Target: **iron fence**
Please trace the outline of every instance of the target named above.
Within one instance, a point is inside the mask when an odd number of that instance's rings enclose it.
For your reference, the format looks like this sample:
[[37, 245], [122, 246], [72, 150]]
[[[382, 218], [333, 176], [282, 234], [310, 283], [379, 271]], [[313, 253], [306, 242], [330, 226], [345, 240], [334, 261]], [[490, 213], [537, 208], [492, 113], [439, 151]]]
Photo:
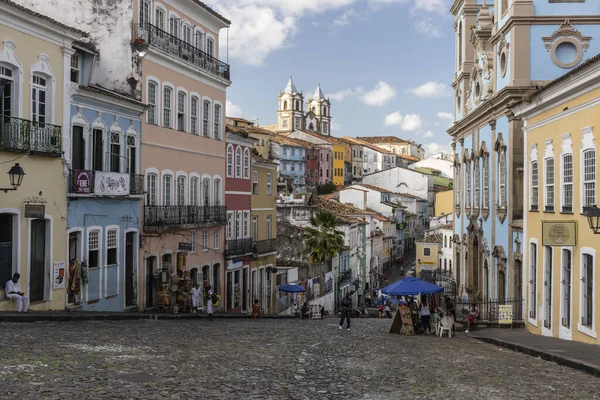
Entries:
[[145, 227], [160, 227], [191, 226], [200, 226], [208, 224], [224, 225], [226, 222], [226, 207], [218, 206], [162, 206], [146, 205], [144, 208], [144, 223]]
[[230, 80], [230, 66], [191, 44], [149, 23], [137, 23], [133, 25], [133, 40], [135, 44], [142, 44], [145, 42], [171, 55], [175, 56], [201, 70], [209, 72], [225, 79]]
[[0, 148], [5, 151], [34, 154], [55, 157], [61, 157], [62, 153], [62, 128], [59, 126], [6, 116], [0, 117]]
[[277, 239], [267, 239], [265, 240], [255, 241], [253, 245], [255, 247], [258, 254], [263, 254], [277, 251]]
[[230, 257], [234, 256], [238, 256], [247, 254], [252, 253], [253, 247], [252, 238], [246, 238], [242, 239], [227, 240], [226, 243], [225, 255]]
[[504, 305], [508, 305], [512, 306], [512, 317], [513, 321], [523, 321], [523, 313], [522, 308], [523, 302], [523, 298], [508, 298], [504, 300], [492, 299], [484, 301], [475, 301], [467, 302], [458, 300], [455, 304], [456, 319], [460, 321], [466, 321], [472, 307], [475, 305], [479, 316], [478, 320], [490, 324], [497, 324], [499, 320], [499, 306]]

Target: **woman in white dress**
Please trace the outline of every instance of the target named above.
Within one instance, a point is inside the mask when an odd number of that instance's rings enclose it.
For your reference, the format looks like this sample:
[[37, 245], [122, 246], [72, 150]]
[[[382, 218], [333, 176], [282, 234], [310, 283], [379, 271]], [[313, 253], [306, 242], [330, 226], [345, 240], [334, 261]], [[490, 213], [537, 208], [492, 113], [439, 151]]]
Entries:
[[200, 297], [202, 293], [202, 291], [200, 288], [200, 283], [197, 283], [195, 287], [193, 287], [191, 291], [192, 299], [193, 313], [196, 314], [198, 310], [199, 302]]
[[207, 312], [209, 316], [209, 319], [212, 320], [213, 316], [213, 290], [212, 292], [210, 284], [207, 288]]

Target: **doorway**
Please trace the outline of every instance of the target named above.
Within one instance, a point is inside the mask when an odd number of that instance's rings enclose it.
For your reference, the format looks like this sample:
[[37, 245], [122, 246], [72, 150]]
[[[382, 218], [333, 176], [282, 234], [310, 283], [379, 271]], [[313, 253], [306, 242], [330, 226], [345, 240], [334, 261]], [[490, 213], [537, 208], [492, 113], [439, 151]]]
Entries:
[[156, 269], [157, 265], [157, 258], [153, 256], [147, 258], [146, 261], [146, 309], [155, 308], [155, 295], [157, 288], [156, 276], [158, 272]]
[[30, 244], [30, 285], [29, 289], [30, 295], [30, 300], [32, 303], [42, 301], [44, 300], [45, 286], [46, 260], [46, 221], [42, 219], [35, 219], [31, 221]]
[[248, 309], [248, 267], [244, 267], [242, 271], [241, 291], [242, 303], [242, 312], [246, 312]]
[[69, 233], [68, 250], [68, 255], [69, 269], [67, 290], [68, 298], [68, 304], [71, 305], [79, 304], [81, 296], [80, 272], [80, 264], [82, 259], [81, 250], [82, 240], [81, 238], [82, 232], [73, 232]]
[[12, 278], [14, 257], [14, 250], [16, 239], [13, 229], [13, 215], [4, 213], [5, 214], [0, 214], [0, 287], [4, 288], [6, 282]]
[[133, 306], [137, 304], [136, 300], [135, 289], [135, 254], [134, 249], [136, 232], [126, 232], [125, 255], [125, 302], [126, 306]]

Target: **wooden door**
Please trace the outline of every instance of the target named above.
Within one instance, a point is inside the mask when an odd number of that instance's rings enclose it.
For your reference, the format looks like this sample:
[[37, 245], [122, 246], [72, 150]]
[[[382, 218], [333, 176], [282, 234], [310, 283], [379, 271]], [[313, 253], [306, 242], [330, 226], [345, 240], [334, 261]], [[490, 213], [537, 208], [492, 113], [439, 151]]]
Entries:
[[46, 221], [41, 219], [31, 220], [30, 263], [29, 290], [30, 302], [44, 301], [45, 274], [46, 268]]

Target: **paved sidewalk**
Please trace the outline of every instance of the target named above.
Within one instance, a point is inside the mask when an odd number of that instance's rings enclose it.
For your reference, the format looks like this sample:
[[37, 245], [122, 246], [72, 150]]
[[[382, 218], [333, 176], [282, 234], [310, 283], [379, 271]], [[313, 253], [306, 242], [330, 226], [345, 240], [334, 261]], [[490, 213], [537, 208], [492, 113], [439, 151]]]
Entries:
[[471, 336], [476, 339], [497, 345], [549, 361], [580, 370], [600, 377], [600, 346], [587, 344], [555, 338], [546, 337], [533, 334], [524, 329], [496, 328], [472, 331]]
[[[184, 313], [180, 314], [149, 312], [95, 312], [73, 311], [31, 311], [28, 313], [6, 312], [0, 312], [0, 322], [27, 322], [50, 321], [90, 321], [111, 320], [115, 321], [153, 319], [166, 320], [208, 319], [208, 314], [198, 314]], [[247, 319], [251, 317], [245, 313], [214, 313], [214, 319]], [[292, 318], [291, 316], [269, 315], [263, 315], [260, 319], [279, 319]]]

